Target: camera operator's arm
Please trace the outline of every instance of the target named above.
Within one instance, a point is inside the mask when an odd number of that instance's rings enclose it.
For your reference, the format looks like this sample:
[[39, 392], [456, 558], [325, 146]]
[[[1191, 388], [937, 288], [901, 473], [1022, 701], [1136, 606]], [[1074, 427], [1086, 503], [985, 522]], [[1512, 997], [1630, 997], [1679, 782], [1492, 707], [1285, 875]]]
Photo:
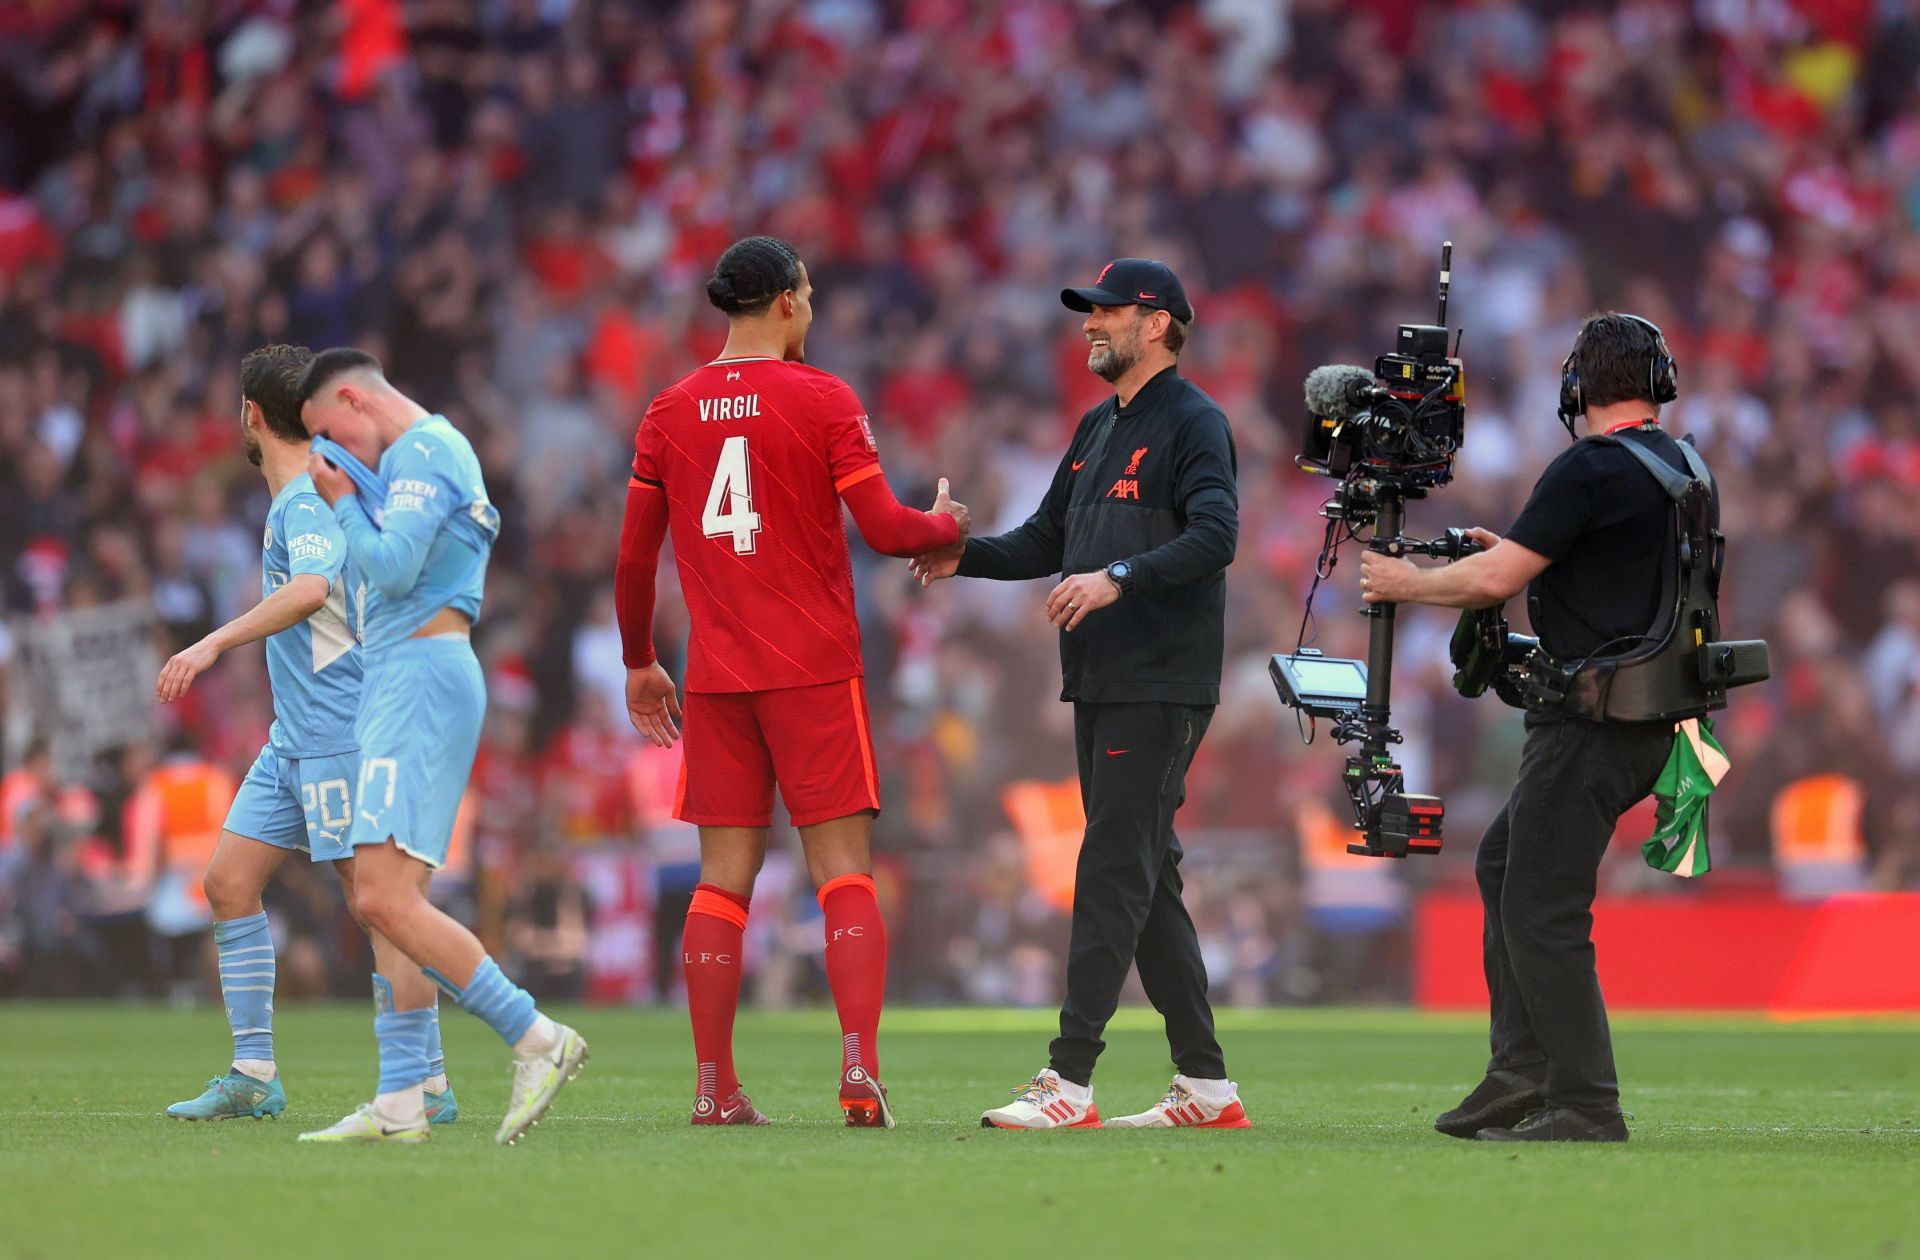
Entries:
[[1612, 497], [1606, 479], [1596, 475], [1594, 461], [1605, 458], [1603, 446], [1580, 441], [1556, 458], [1543, 473], [1505, 540], [1481, 528], [1468, 533], [1487, 550], [1442, 568], [1421, 569], [1404, 560], [1371, 553], [1362, 555], [1363, 598], [1370, 603], [1416, 603], [1461, 608], [1480, 608], [1498, 605], [1524, 589], [1530, 581], [1566, 554]]
[[1438, 568], [1419, 568], [1408, 561], [1371, 552], [1361, 554], [1362, 598], [1369, 603], [1412, 603], [1458, 608], [1483, 608], [1501, 604], [1523, 590], [1530, 581], [1550, 565], [1550, 559], [1518, 543], [1476, 528], [1467, 533], [1487, 550]]

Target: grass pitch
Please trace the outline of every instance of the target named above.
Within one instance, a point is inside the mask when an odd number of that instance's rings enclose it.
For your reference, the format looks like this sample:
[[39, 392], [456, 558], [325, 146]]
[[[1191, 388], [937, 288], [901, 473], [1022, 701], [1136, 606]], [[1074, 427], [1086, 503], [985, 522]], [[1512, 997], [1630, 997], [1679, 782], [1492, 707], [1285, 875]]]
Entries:
[[[893, 1133], [843, 1130], [835, 1107], [838, 1032], [828, 1012], [744, 1015], [738, 1037], [742, 1077], [774, 1128], [689, 1130], [692, 1073], [688, 1035], [679, 1012], [576, 1012], [594, 1058], [545, 1123], [513, 1150], [491, 1143], [508, 1087], [505, 1052], [486, 1029], [449, 1008], [445, 1039], [464, 1117], [421, 1149], [310, 1148], [293, 1141], [369, 1097], [375, 1069], [367, 1009], [289, 1006], [278, 1013], [278, 1051], [291, 1105], [282, 1120], [186, 1124], [159, 1114], [228, 1062], [220, 1014], [133, 1007], [0, 1005], [0, 1260], [30, 1257], [728, 1256], [765, 1260], [793, 1256], [1492, 1256], [1912, 1256], [1920, 1253], [1920, 1022], [1776, 1025], [1758, 1021], [1621, 1019], [1615, 1035], [1634, 1138], [1628, 1146], [1489, 1147], [1438, 1137], [1430, 1122], [1477, 1080], [1486, 1045], [1475, 1021], [1391, 1012], [1224, 1013], [1221, 1036], [1257, 1127], [1248, 1132], [982, 1132], [976, 1118], [1044, 1062], [1049, 1013], [893, 1011], [883, 1026], [883, 1067], [902, 1126]], [[1151, 1012], [1126, 1011], [1117, 1022], [1096, 1083], [1104, 1112], [1136, 1111], [1156, 1100], [1171, 1070]]]

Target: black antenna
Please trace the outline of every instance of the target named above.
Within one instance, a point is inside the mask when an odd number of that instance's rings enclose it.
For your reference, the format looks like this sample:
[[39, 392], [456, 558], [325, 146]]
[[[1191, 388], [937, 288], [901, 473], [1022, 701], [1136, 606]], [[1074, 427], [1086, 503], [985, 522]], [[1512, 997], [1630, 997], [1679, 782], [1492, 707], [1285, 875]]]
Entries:
[[1451, 241], [1443, 241], [1441, 265], [1439, 281], [1438, 324], [1444, 328], [1447, 324], [1447, 309], [1450, 284], [1451, 255], [1452, 247]]

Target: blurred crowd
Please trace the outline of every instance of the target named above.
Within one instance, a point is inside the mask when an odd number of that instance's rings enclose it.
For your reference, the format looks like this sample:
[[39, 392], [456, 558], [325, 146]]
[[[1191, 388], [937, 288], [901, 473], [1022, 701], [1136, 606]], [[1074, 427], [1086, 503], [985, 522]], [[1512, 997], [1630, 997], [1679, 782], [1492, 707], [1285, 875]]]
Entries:
[[[1170, 261], [1199, 310], [1181, 368], [1224, 405], [1239, 444], [1242, 529], [1229, 583], [1228, 678], [1182, 814], [1193, 905], [1217, 987], [1233, 1002], [1390, 999], [1406, 992], [1408, 904], [1420, 886], [1466, 879], [1473, 842], [1510, 784], [1520, 738], [1516, 714], [1451, 694], [1443, 618], [1405, 617], [1394, 698], [1410, 788], [1448, 796], [1450, 849], [1439, 861], [1391, 865], [1344, 858], [1336, 749], [1303, 746], [1264, 669], [1300, 636], [1328, 485], [1296, 471], [1306, 370], [1390, 351], [1395, 324], [1431, 320], [1439, 242], [1450, 238], [1470, 393], [1458, 480], [1410, 509], [1410, 532], [1508, 523], [1565, 436], [1554, 420], [1558, 365], [1587, 312], [1628, 308], [1661, 323], [1682, 367], [1669, 428], [1695, 434], [1720, 478], [1731, 547], [1722, 610], [1728, 634], [1772, 640], [1774, 680], [1740, 693], [1719, 727], [1735, 766], [1713, 807], [1714, 875], [1700, 888], [1647, 872], [1625, 827], [1609, 887], [1672, 896], [1759, 885], [1797, 895], [1920, 884], [1920, 0], [1452, 0], [903, 0], [341, 0], [45, 0], [0, 9], [0, 666], [7, 731], [0, 833], [0, 991], [192, 991], [205, 927], [195, 869], [271, 716], [260, 653], [236, 651], [167, 712], [151, 704], [151, 675], [168, 654], [255, 601], [266, 488], [239, 443], [237, 362], [266, 342], [369, 347], [400, 386], [472, 435], [504, 522], [478, 635], [492, 710], [445, 899], [550, 991], [629, 1001], [669, 997], [696, 845], [665, 807], [676, 767], [625, 729], [610, 589], [632, 432], [650, 395], [718, 350], [725, 328], [701, 291], [713, 258], [750, 230], [792, 240], [817, 286], [808, 360], [849, 380], [869, 407], [892, 484], [914, 502], [946, 475], [984, 533], [1018, 524], [1038, 501], [1078, 416], [1104, 392], [1058, 291], [1125, 253]], [[852, 541], [886, 810], [875, 838], [902, 996], [1042, 1005], [1056, 1001], [1066, 922], [1049, 863], [1072, 838], [1072, 748], [1042, 584], [917, 586]], [[293, 992], [360, 991], [366, 966], [329, 874], [294, 864], [269, 901]], [[750, 956], [762, 1001], [802, 1000], [819, 988], [817, 913], [790, 856], [780, 856], [756, 896]], [[1320, 585], [1310, 632], [1330, 655], [1365, 652], [1351, 562]], [[656, 636], [673, 667], [686, 619], [669, 573]]]

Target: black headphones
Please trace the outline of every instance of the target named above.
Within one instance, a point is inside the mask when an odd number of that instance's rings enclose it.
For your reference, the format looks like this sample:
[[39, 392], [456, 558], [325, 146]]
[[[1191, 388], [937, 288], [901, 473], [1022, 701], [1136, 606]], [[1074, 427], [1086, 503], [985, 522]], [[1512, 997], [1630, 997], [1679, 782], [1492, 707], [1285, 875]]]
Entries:
[[[1678, 395], [1678, 376], [1677, 365], [1658, 326], [1651, 321], [1639, 316], [1622, 312], [1618, 316], [1640, 326], [1651, 335], [1653, 342], [1648, 378], [1648, 396], [1657, 406], [1673, 401]], [[1572, 418], [1586, 413], [1587, 404], [1576, 366], [1577, 355], [1585, 332], [1584, 324], [1580, 334], [1563, 362], [1559, 395], [1559, 416], [1572, 435], [1573, 431]]]

